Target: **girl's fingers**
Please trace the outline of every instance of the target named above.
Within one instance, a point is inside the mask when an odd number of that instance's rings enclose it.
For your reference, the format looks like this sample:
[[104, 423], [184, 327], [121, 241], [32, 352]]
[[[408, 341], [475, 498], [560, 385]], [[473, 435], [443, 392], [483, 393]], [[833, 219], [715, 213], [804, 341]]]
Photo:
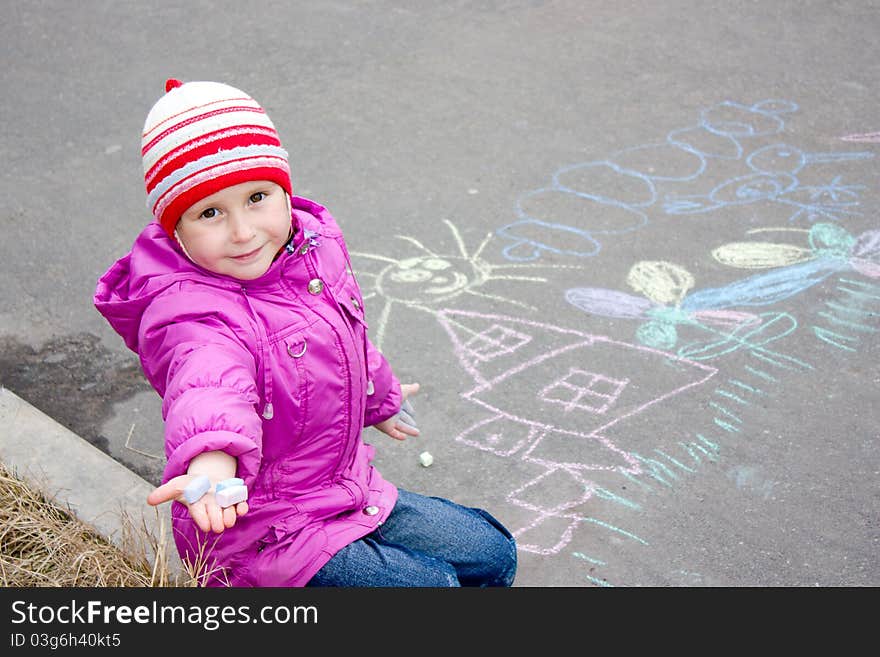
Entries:
[[398, 421], [395, 428], [397, 433], [402, 434], [401, 440], [408, 436], [418, 436], [420, 433], [419, 429], [403, 422]]
[[210, 522], [211, 529], [216, 533], [221, 533], [225, 528], [223, 510], [216, 504], [207, 505], [207, 512]]
[[206, 532], [211, 531], [211, 522], [204, 504], [194, 504], [189, 507], [190, 514], [194, 521], [201, 531]]
[[147, 497], [147, 503], [153, 506], [156, 506], [165, 502], [174, 500], [181, 496], [187, 482], [189, 481], [190, 475], [181, 475], [170, 480], [164, 484], [154, 489]]
[[230, 528], [234, 526], [237, 516], [237, 510], [235, 506], [230, 506], [222, 509], [222, 513], [223, 523], [225, 528]]

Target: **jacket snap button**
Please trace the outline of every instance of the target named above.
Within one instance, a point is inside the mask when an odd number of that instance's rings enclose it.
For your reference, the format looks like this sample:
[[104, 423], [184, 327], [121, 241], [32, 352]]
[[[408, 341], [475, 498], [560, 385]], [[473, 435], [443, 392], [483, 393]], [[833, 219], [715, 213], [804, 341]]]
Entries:
[[309, 245], [308, 244], [304, 244], [300, 249], [300, 254], [305, 254], [307, 253], [309, 249]]
[[378, 506], [373, 505], [369, 505], [362, 510], [365, 515], [372, 516], [378, 514], [379, 510]]
[[317, 295], [322, 292], [324, 285], [320, 279], [316, 278], [309, 281], [308, 286], [308, 290], [310, 294]]

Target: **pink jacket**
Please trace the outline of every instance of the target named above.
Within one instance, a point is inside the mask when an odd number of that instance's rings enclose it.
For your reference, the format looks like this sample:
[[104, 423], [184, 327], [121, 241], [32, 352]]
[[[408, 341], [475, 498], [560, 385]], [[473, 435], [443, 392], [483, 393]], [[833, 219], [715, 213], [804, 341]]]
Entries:
[[259, 586], [303, 586], [337, 550], [374, 530], [396, 503], [397, 489], [371, 465], [375, 449], [361, 440], [362, 429], [397, 414], [401, 403], [400, 385], [387, 362], [368, 339], [361, 292], [352, 272], [342, 232], [325, 208], [304, 198], [292, 197], [294, 240], [261, 278], [248, 282], [210, 273], [191, 263], [155, 221], [145, 228], [128, 254], [115, 263], [98, 282], [94, 301], [98, 310], [139, 356], [147, 378], [162, 397], [167, 462], [163, 482], [186, 472], [191, 459], [205, 451], [222, 450], [238, 458], [237, 474], [248, 485], [250, 511], [222, 534], [203, 533], [194, 525], [184, 504], [172, 502], [173, 529], [180, 556], [211, 571], [206, 585]]

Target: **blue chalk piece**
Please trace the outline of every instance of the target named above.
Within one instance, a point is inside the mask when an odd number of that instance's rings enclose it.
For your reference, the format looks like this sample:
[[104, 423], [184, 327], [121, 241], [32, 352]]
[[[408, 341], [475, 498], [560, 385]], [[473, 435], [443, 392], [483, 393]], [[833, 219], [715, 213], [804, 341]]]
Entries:
[[210, 479], [205, 475], [200, 475], [190, 482], [184, 489], [183, 493], [184, 499], [187, 503], [192, 504], [199, 500], [211, 487]]
[[417, 426], [415, 420], [409, 414], [402, 410], [398, 414], [398, 422], [414, 428]]
[[413, 407], [408, 398], [402, 402], [401, 409], [402, 411], [406, 412], [414, 418], [415, 412]]
[[224, 480], [217, 483], [215, 490], [215, 494], [218, 493], [225, 488], [229, 488], [235, 486], [243, 486], [244, 484], [243, 479], [237, 478], [229, 478]]

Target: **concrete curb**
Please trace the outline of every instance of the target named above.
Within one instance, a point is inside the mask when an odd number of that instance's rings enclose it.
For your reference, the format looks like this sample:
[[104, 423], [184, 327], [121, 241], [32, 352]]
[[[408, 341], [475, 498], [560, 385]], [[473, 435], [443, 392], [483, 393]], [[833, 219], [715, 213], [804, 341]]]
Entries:
[[92, 526], [116, 545], [122, 546], [123, 532], [123, 517], [128, 517], [136, 527], [144, 527], [155, 537], [159, 537], [164, 529], [166, 550], [172, 572], [180, 572], [182, 567], [170, 533], [170, 510], [167, 504], [160, 507], [158, 515], [145, 501], [153, 485], [5, 388], [0, 387], [0, 460], [20, 478], [37, 487], [63, 508], [68, 508], [81, 520]]

